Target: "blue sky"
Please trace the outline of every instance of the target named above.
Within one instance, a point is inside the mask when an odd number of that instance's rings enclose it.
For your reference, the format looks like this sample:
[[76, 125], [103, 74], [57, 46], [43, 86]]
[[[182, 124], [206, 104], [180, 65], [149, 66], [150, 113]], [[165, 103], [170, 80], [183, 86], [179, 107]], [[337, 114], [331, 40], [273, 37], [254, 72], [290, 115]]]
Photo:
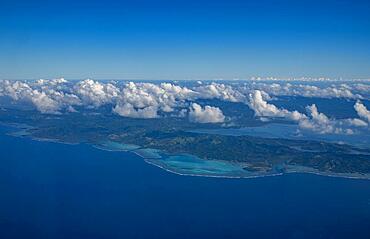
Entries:
[[0, 1], [0, 79], [23, 79], [63, 77], [71, 79], [91, 78], [100, 79], [182, 79], [247, 78], [253, 76], [300, 77], [300, 76], [321, 77], [370, 78], [370, 1], [189, 1], [108, 1], [16, 1]]

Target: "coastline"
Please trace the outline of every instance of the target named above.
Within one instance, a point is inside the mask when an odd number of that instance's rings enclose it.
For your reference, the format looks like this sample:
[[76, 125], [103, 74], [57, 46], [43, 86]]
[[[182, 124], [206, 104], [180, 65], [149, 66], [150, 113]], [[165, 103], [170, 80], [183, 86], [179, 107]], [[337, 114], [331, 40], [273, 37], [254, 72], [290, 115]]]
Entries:
[[311, 174], [324, 177], [344, 178], [347, 179], [366, 180], [370, 180], [370, 174], [368, 177], [364, 176], [358, 176], [342, 175], [326, 173], [311, 171], [301, 171], [297, 170], [293, 171], [287, 171], [283, 173], [265, 174], [261, 175], [241, 176], [237, 176], [215, 175], [194, 174], [182, 173], [181, 173], [166, 167], [147, 160], [144, 157], [144, 161], [147, 163], [157, 167], [168, 172], [178, 175], [185, 176], [203, 177], [220, 178], [241, 179], [259, 178], [266, 177], [282, 176], [288, 174]]
[[[370, 180], [370, 175], [356, 175], [336, 173], [325, 172], [321, 172], [314, 169], [309, 168], [302, 166], [289, 166], [285, 172], [267, 174], [255, 175], [234, 175], [222, 175], [189, 173], [185, 173], [177, 171], [171, 168], [155, 162], [154, 161], [159, 159], [163, 159], [164, 157], [158, 153], [157, 153], [160, 157], [155, 156], [151, 157], [146, 157], [138, 152], [134, 152], [137, 150], [148, 150], [139, 146], [138, 148], [125, 150], [121, 149], [110, 149], [106, 147], [99, 147], [99, 144], [86, 142], [86, 144], [94, 148], [105, 151], [112, 152], [125, 152], [132, 153], [140, 157], [147, 163], [151, 165], [159, 168], [170, 173], [182, 176], [203, 177], [216, 178], [239, 179], [246, 179], [267, 177], [278, 176], [282, 176], [286, 174], [312, 174], [325, 177], [330, 177], [350, 179], [363, 180]], [[57, 139], [52, 139], [33, 137], [29, 134], [21, 135], [17, 135], [10, 132], [4, 132], [6, 135], [14, 137], [22, 138], [26, 138], [37, 141], [42, 142], [59, 143], [69, 145], [78, 145], [82, 143], [74, 143], [61, 141]], [[26, 125], [8, 124], [0, 123], [1, 126], [6, 126], [4, 127], [14, 129], [29, 128], [34, 128]], [[155, 149], [147, 149], [150, 150], [154, 150], [158, 152], [162, 151]], [[173, 156], [181, 156], [181, 154], [177, 155], [170, 155]], [[226, 160], [225, 163], [229, 163]]]

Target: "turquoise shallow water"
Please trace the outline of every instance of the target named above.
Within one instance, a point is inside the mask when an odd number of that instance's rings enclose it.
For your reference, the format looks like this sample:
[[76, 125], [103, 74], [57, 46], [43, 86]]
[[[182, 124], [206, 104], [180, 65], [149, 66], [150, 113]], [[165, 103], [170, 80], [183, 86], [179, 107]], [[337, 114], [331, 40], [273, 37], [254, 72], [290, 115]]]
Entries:
[[220, 177], [251, 177], [273, 175], [277, 173], [277, 172], [264, 173], [250, 172], [246, 170], [239, 164], [232, 163], [224, 161], [208, 160], [203, 160], [195, 156], [185, 154], [183, 155], [176, 155], [164, 157], [157, 159], [147, 159], [146, 161], [159, 167], [172, 172], [183, 175], [201, 176]]
[[126, 144], [110, 141], [106, 141], [93, 146], [99, 149], [110, 151], [129, 151], [145, 159], [145, 161], [151, 164], [173, 173], [184, 175], [218, 177], [245, 177], [243, 178], [260, 176], [275, 175], [279, 173], [275, 171], [265, 173], [261, 172], [253, 172], [245, 170], [241, 164], [237, 164], [232, 162], [211, 160], [204, 160], [192, 155], [187, 154], [175, 155], [169, 155], [159, 150], [155, 149], [139, 148], [139, 146]]
[[108, 140], [103, 142], [102, 142], [99, 144], [95, 145], [96, 147], [104, 150], [115, 151], [129, 151], [137, 149], [141, 148], [140, 147], [136, 145], [127, 144], [123, 144], [116, 142]]
[[100, 150], [85, 144], [73, 145], [36, 141], [30, 139], [13, 137], [5, 135], [4, 129], [0, 128], [0, 226], [1, 238], [89, 238], [93, 239], [108, 238], [245, 238], [370, 238], [370, 180], [364, 180], [326, 177], [307, 174], [292, 174], [280, 176], [245, 179], [194, 177], [181, 176], [167, 172], [144, 162], [142, 158], [131, 152]]
[[136, 149], [131, 152], [133, 152], [138, 155], [146, 159], [160, 159], [162, 158], [161, 151], [156, 149], [140, 148], [142, 149]]

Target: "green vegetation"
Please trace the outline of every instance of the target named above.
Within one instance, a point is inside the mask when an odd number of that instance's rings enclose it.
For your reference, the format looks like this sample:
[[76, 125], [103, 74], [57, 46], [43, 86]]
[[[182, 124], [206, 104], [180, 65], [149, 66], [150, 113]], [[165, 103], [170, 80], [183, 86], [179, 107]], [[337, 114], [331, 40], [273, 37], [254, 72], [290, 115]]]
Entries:
[[231, 161], [242, 165], [245, 170], [252, 172], [260, 171], [265, 172], [278, 168], [282, 172], [286, 166], [300, 166], [307, 167], [320, 172], [354, 174], [370, 174], [370, 150], [356, 148], [348, 145], [302, 140], [270, 139], [245, 136], [230, 136], [192, 133], [188, 131], [202, 127], [221, 127], [217, 125], [203, 125], [192, 123], [182, 118], [167, 117], [156, 119], [139, 119], [125, 118], [106, 113], [94, 114], [88, 111], [63, 115], [44, 115], [31, 111], [21, 111], [8, 109], [0, 111], [0, 122], [7, 123], [27, 124], [34, 127], [26, 130], [34, 138], [53, 139], [59, 141], [71, 143], [87, 143], [96, 144], [108, 139], [119, 143], [132, 144], [147, 148], [158, 149], [170, 154], [176, 154], [185, 153], [194, 155], [205, 160], [216, 160]]

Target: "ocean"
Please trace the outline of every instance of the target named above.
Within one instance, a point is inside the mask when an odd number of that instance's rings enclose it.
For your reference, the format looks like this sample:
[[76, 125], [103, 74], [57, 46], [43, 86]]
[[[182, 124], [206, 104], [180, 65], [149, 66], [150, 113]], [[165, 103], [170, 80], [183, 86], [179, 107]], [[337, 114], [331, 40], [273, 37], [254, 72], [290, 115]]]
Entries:
[[370, 238], [370, 180], [350, 179], [329, 177], [307, 174], [294, 174], [246, 179], [214, 178], [176, 175], [149, 164], [137, 155], [129, 152], [115, 152], [101, 150], [86, 144], [70, 145], [9, 136], [5, 134], [5, 128], [0, 129], [0, 238], [90, 238], [162, 238], [302, 238]]

